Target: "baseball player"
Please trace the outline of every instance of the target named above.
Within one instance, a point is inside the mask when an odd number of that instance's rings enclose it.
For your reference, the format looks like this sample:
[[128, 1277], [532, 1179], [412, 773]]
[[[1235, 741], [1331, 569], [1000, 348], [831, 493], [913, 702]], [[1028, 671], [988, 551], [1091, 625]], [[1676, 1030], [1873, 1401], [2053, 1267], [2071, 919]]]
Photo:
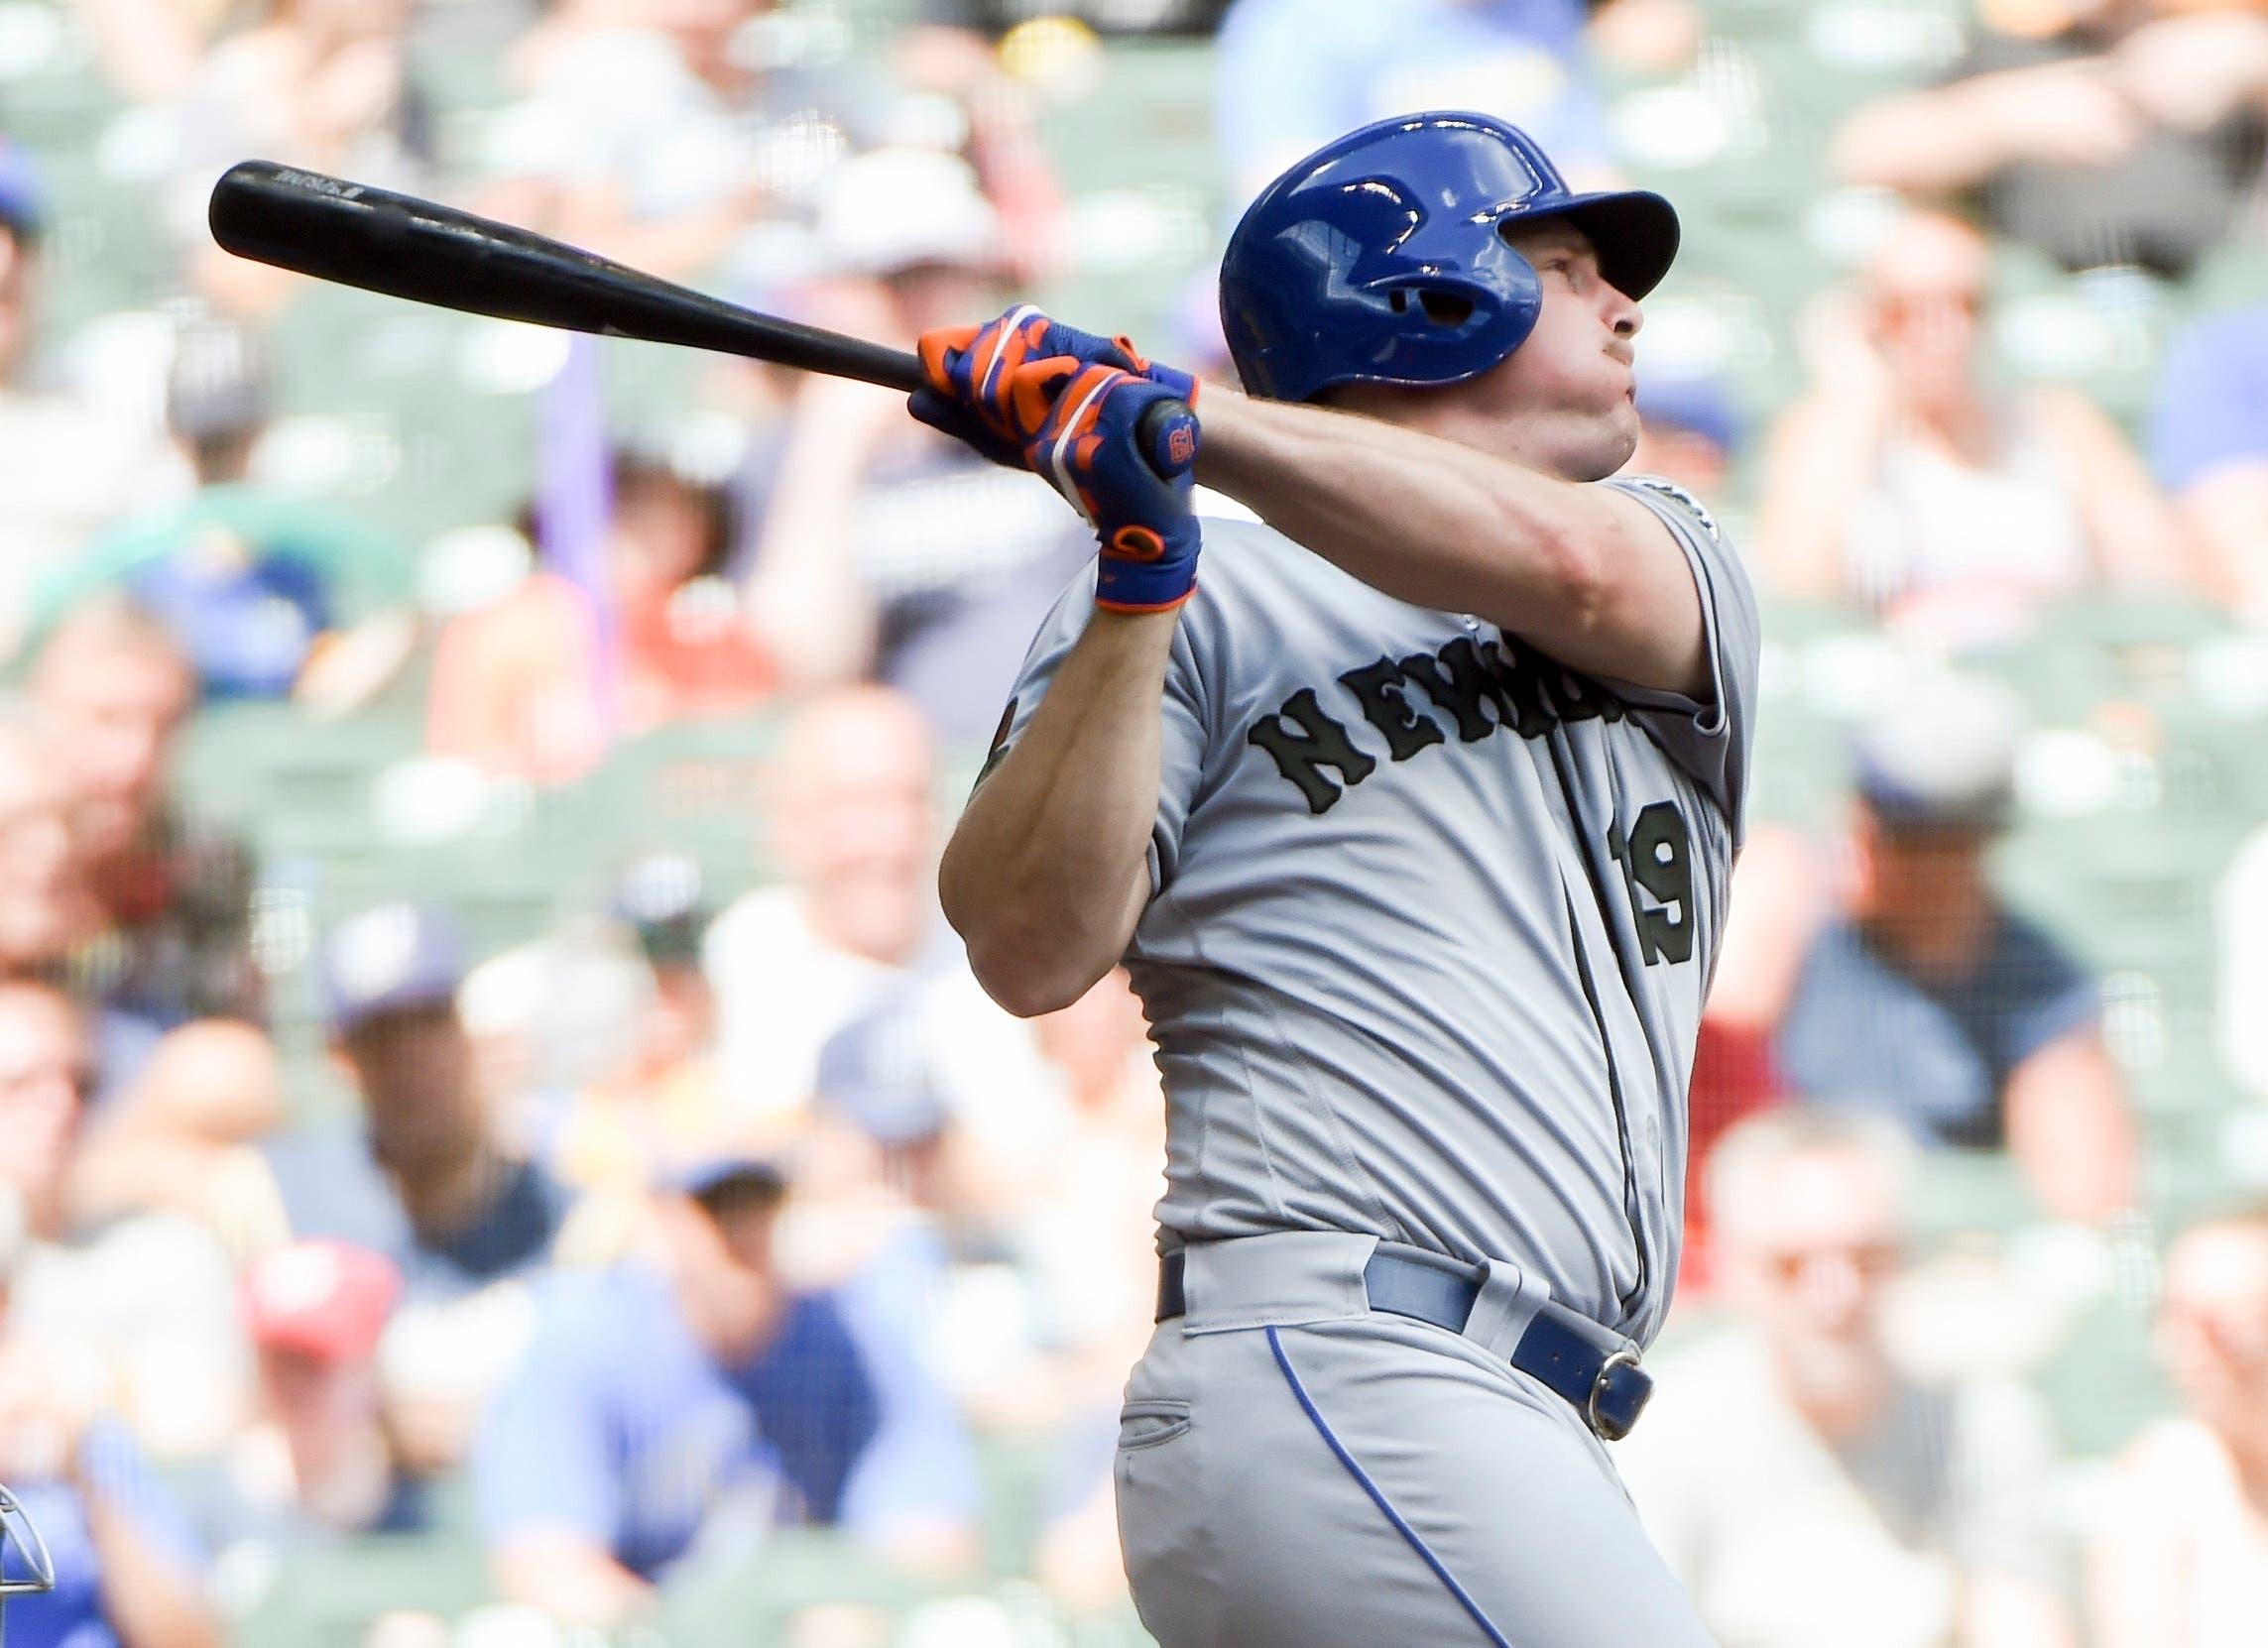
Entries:
[[[1129, 1385], [1116, 1466], [1121, 1533], [1139, 1615], [1164, 1648], [1350, 1648], [1470, 1643], [1526, 1648], [1695, 1648], [1709, 1637], [1642, 1532], [1603, 1446], [1632, 1425], [1651, 1385], [1637, 1358], [1662, 1322], [1679, 1253], [1688, 1070], [1737, 844], [1758, 646], [1752, 592], [1703, 507], [1667, 484], [1611, 477], [1632, 451], [1636, 306], [1675, 255], [1676, 214], [1650, 192], [1574, 193], [1525, 134], [1486, 116], [1436, 112], [1369, 125], [1303, 160], [1258, 195], [1232, 236], [1222, 270], [1223, 320], [1245, 392], [1208, 385], [1030, 310], [926, 339], [914, 413], [1052, 480], [1095, 524], [1102, 553], [1039, 634], [940, 874], [943, 901], [986, 988], [1020, 1014], [1069, 1003], [1123, 956], [1148, 1012], [1169, 1108], [1157, 1329]], [[1192, 470], [1260, 521], [1194, 518]]]

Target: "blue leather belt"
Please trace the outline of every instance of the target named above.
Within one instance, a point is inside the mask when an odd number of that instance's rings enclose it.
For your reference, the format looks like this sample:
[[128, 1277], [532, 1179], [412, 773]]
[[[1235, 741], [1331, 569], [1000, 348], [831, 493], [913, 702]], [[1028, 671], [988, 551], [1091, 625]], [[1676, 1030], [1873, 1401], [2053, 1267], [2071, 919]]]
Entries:
[[[1573, 1404], [1595, 1434], [1608, 1441], [1617, 1441], [1630, 1432], [1652, 1392], [1653, 1380], [1639, 1366], [1636, 1345], [1558, 1303], [1546, 1300], [1518, 1340], [1509, 1360]], [[1434, 1254], [1409, 1256], [1379, 1248], [1367, 1263], [1364, 1276], [1370, 1307], [1463, 1333], [1481, 1289], [1482, 1267]], [[1185, 1314], [1185, 1252], [1177, 1250], [1161, 1255], [1156, 1320], [1160, 1322]]]

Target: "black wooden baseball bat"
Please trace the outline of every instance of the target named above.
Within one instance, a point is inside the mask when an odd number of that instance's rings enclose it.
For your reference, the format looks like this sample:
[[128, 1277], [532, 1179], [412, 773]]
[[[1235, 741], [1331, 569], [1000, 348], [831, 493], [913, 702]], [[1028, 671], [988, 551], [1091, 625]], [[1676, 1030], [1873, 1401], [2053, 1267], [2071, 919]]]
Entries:
[[267, 161], [248, 160], [229, 168], [209, 196], [208, 223], [216, 243], [236, 255], [343, 285], [466, 312], [584, 332], [641, 339], [753, 357], [909, 392], [924, 381], [914, 354], [744, 308], [527, 230], [434, 202]]
[[[590, 333], [679, 345], [761, 359], [911, 393], [925, 382], [914, 353], [770, 315], [683, 287], [531, 231], [438, 203], [267, 161], [247, 160], [228, 169], [208, 200], [208, 225], [217, 244], [232, 254], [339, 284], [465, 312]], [[1169, 472], [1170, 425], [1188, 409], [1176, 401], [1150, 407], [1140, 423], [1141, 444], [1161, 473]]]

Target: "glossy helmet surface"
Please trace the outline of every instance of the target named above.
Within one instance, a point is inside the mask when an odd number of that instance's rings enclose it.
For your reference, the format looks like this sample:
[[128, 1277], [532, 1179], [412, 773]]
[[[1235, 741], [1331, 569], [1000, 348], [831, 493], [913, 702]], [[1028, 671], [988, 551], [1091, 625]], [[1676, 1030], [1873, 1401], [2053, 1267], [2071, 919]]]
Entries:
[[1490, 115], [1445, 111], [1395, 117], [1360, 128], [1299, 162], [1261, 191], [1233, 231], [1221, 272], [1221, 319], [1246, 391], [1267, 399], [1301, 402], [1336, 384], [1362, 382], [1419, 386], [1452, 384], [1476, 376], [1506, 358], [1530, 335], [1542, 296], [1535, 270], [1505, 239], [1509, 227], [1543, 218], [1566, 219], [1593, 240], [1606, 280], [1634, 299], [1654, 290], [1674, 259], [1680, 235], [1676, 213], [1664, 197], [1642, 190], [1574, 193], [1531, 137]]

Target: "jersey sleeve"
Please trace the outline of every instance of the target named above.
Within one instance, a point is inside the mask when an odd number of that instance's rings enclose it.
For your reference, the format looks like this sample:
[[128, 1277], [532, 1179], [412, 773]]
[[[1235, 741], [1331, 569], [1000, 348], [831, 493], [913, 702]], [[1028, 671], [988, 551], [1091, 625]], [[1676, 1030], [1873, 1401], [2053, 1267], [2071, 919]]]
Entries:
[[[1208, 744], [1210, 719], [1202, 679], [1199, 636], [1209, 617], [1201, 571], [1198, 595], [1183, 607], [1166, 669], [1161, 707], [1161, 771], [1157, 814], [1151, 830], [1148, 857], [1152, 894], [1162, 890], [1173, 875], [1185, 821], [1198, 789]], [[1067, 587], [1036, 634], [1019, 671], [979, 779], [980, 785], [1031, 722], [1057, 671], [1093, 614], [1096, 571], [1091, 563]]]
[[1724, 812], [1735, 847], [1742, 840], [1742, 811], [1750, 759], [1750, 728], [1760, 662], [1760, 622], [1752, 584], [1738, 557], [1704, 508], [1683, 489], [1650, 476], [1608, 483], [1644, 504], [1659, 518], [1686, 555], [1702, 604], [1711, 667], [1711, 687], [1707, 702], [1676, 693], [1610, 680], [1606, 683], [1623, 700], [1631, 716], [1679, 767], [1691, 776]]

